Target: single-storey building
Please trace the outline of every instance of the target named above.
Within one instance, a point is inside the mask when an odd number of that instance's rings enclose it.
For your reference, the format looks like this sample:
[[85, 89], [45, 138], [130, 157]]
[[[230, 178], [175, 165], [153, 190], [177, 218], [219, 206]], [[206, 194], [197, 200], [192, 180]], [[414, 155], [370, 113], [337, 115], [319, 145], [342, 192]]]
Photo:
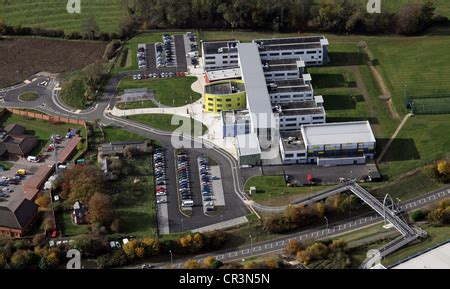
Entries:
[[103, 156], [114, 155], [123, 155], [125, 151], [127, 148], [132, 149], [139, 153], [147, 153], [148, 151], [148, 143], [145, 141], [130, 141], [128, 142], [113, 142], [102, 144], [99, 148], [99, 154], [102, 154]]
[[25, 236], [31, 227], [33, 223], [36, 218], [38, 211], [38, 206], [33, 202], [27, 199], [22, 199], [24, 200], [14, 202], [10, 202], [7, 206], [0, 206], [0, 235], [13, 238], [19, 238]]
[[88, 211], [85, 205], [80, 202], [81, 201], [76, 201], [74, 205], [73, 206], [73, 210], [71, 216], [74, 223], [78, 225], [85, 224], [86, 224], [88, 220], [87, 219]]

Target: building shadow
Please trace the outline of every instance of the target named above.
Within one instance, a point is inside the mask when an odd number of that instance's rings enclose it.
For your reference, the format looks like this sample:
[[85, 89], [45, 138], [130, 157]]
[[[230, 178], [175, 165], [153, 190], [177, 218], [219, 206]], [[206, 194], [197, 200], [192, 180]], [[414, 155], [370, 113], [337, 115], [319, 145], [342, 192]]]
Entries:
[[379, 123], [378, 118], [374, 117], [368, 117], [370, 118], [364, 117], [327, 117], [327, 123], [334, 123], [347, 122], [366, 121], [370, 121], [368, 122], [372, 125], [378, 125]]
[[[420, 154], [417, 148], [414, 140], [410, 138], [406, 139], [395, 139], [392, 143], [388, 150], [381, 161], [381, 163], [390, 162], [404, 161], [413, 160], [420, 160], [421, 158]], [[390, 139], [377, 139], [377, 151], [381, 152], [384, 147], [386, 146]]]
[[359, 98], [348, 95], [326, 95], [324, 98], [325, 103], [324, 104], [325, 108], [327, 111], [332, 110], [343, 110], [356, 109], [357, 101], [358, 103], [358, 99]]
[[363, 53], [357, 52], [329, 52], [329, 56], [330, 62], [328, 66], [332, 67], [341, 66], [350, 66], [361, 65], [365, 63], [364, 60]]
[[333, 88], [352, 88], [357, 87], [357, 86], [356, 82], [352, 81], [350, 82], [346, 81], [346, 80], [343, 74], [335, 73], [337, 74], [312, 74], [313, 84], [313, 85], [315, 89]]

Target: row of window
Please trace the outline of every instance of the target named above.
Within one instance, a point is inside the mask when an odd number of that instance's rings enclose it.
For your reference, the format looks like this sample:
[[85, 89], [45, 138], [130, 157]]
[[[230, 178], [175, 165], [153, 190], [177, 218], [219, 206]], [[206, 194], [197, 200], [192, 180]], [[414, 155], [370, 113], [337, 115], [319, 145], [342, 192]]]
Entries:
[[[216, 99], [210, 98], [208, 98], [208, 101], [213, 101]], [[224, 101], [229, 102], [233, 101], [231, 100], [233, 99], [227, 99]], [[222, 102], [222, 99], [218, 98], [220, 99], [215, 100], [218, 102]], [[237, 101], [239, 101], [242, 99], [238, 98], [237, 97]]]
[[271, 97], [272, 99], [276, 99], [281, 98], [279, 99], [295, 98], [308, 97], [312, 97], [312, 94], [308, 93], [309, 94], [300, 94], [290, 95], [292, 94], [286, 95], [272, 95]]
[[[283, 56], [300, 55], [304, 55], [305, 53], [305, 51], [293, 51], [289, 52], [284, 52], [280, 53], [280, 52], [265, 53], [261, 53], [260, 55], [261, 57], [274, 56], [278, 56], [282, 55]], [[320, 50], [318, 51], [314, 50], [313, 50], [306, 51], [306, 54], [320, 54], [323, 52]]]
[[[233, 64], [237, 64], [238, 62], [238, 60], [235, 60], [231, 61], [227, 62], [229, 61], [223, 61], [223, 64], [229, 64], [227, 63]], [[210, 62], [205, 62], [206, 65], [215, 65], [218, 63], [214, 62], [208, 61]]]
[[285, 158], [293, 158], [295, 157], [300, 158], [305, 158], [306, 156], [306, 154], [304, 153], [299, 153], [295, 154], [285, 154]]
[[[232, 104], [227, 104], [226, 107], [231, 108], [232, 106]], [[213, 103], [209, 103], [208, 106], [213, 107], [214, 105]], [[223, 105], [221, 104], [217, 104], [217, 107], [223, 107]], [[239, 106], [242, 104], [238, 103], [237, 106]]]

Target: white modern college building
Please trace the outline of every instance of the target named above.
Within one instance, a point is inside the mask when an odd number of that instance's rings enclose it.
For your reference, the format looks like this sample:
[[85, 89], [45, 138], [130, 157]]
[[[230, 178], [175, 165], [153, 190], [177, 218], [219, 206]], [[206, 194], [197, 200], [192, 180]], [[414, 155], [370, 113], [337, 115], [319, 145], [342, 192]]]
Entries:
[[291, 132], [282, 132], [280, 139], [280, 148], [282, 160], [285, 164], [302, 163], [316, 163], [320, 166], [334, 166], [343, 165], [364, 164], [369, 160], [374, 158], [375, 153], [376, 141], [370, 125], [367, 120], [362, 122], [331, 123], [327, 124], [303, 125], [300, 130]]
[[329, 41], [322, 36], [276, 39], [263, 39], [255, 40], [251, 43], [241, 43], [237, 41], [204, 42], [202, 47], [206, 78], [213, 82], [228, 79], [233, 75], [244, 82], [247, 102], [247, 110], [229, 111], [222, 111], [223, 138], [231, 137], [236, 138], [240, 165], [260, 165], [265, 159], [265, 153], [277, 150], [277, 157], [284, 164], [301, 164], [312, 163], [322, 166], [331, 166], [357, 164], [364, 164], [368, 160], [374, 158], [376, 143], [372, 130], [368, 122], [327, 123], [323, 97], [314, 95], [311, 76], [305, 70], [308, 66], [323, 65], [329, 62], [328, 51]]

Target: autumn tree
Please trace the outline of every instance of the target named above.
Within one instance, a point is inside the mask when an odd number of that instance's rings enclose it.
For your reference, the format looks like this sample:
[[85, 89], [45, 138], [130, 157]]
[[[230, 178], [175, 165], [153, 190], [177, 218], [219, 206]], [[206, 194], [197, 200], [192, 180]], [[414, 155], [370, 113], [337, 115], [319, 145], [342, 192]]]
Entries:
[[216, 259], [216, 258], [212, 256], [209, 256], [204, 259], [204, 264], [206, 268], [212, 268], [212, 265], [215, 263]]
[[160, 250], [160, 245], [158, 241], [154, 239], [150, 238], [144, 238], [142, 241], [142, 243], [144, 247], [146, 252], [146, 256], [154, 256], [159, 254]]
[[88, 203], [91, 197], [96, 193], [104, 193], [106, 190], [106, 184], [104, 179], [103, 174], [100, 169], [95, 166], [72, 166], [65, 170], [62, 176], [61, 185], [61, 196], [65, 199], [67, 199], [71, 204], [78, 200], [84, 203]]
[[89, 205], [88, 216], [90, 223], [94, 223], [102, 225], [106, 225], [111, 224], [114, 218], [113, 206], [111, 197], [107, 195], [99, 193], [95, 193], [89, 201]]
[[295, 240], [291, 239], [292, 240], [289, 240], [288, 244], [285, 249], [285, 253], [288, 255], [295, 255], [300, 251], [303, 249], [299, 242]]
[[94, 91], [96, 91], [99, 87], [103, 78], [104, 74], [104, 69], [103, 65], [101, 61], [97, 61], [87, 66], [83, 69], [83, 71], [86, 77], [88, 86]]
[[199, 261], [193, 260], [192, 259], [187, 261], [186, 261], [184, 265], [184, 268], [187, 269], [201, 269], [201, 267], [199, 263], [197, 262]]
[[423, 32], [427, 28], [431, 25], [434, 14], [435, 8], [431, 1], [422, 2], [422, 1], [418, 0], [406, 3], [403, 7], [400, 8], [397, 14], [397, 29], [400, 34], [411, 35]]

